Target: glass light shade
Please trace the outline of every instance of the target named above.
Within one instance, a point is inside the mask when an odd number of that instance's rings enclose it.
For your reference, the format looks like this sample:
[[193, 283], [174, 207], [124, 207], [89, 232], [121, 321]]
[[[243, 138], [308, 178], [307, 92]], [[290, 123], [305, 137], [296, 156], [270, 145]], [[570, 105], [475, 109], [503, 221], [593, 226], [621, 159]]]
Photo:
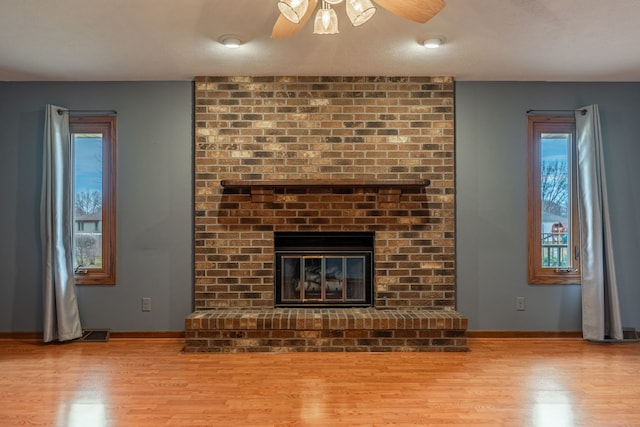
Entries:
[[325, 2], [329, 4], [334, 5], [341, 3], [344, 0], [324, 0]]
[[302, 18], [306, 12], [309, 4], [308, 0], [280, 0], [278, 3], [278, 7], [283, 16], [287, 19], [293, 23], [299, 23]]
[[322, 8], [317, 11], [314, 23], [314, 34], [335, 34], [339, 33], [337, 16], [334, 10], [330, 8]]
[[374, 15], [376, 11], [376, 7], [374, 7], [370, 0], [347, 0], [346, 7], [347, 14], [353, 26], [360, 26], [366, 22]]

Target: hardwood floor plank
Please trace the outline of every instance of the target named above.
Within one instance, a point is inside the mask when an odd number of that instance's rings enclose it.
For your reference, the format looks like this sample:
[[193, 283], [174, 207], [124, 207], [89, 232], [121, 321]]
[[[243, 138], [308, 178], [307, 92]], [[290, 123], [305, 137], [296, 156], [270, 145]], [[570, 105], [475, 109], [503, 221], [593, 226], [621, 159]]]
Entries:
[[79, 342], [61, 345], [45, 345], [29, 340], [0, 340], [0, 426], [40, 425], [45, 426], [236, 426], [367, 425], [522, 426], [640, 426], [640, 374], [640, 343], [599, 345], [576, 339], [469, 339], [470, 353], [270, 353], [214, 354], [182, 353], [183, 339], [113, 339], [106, 343]]

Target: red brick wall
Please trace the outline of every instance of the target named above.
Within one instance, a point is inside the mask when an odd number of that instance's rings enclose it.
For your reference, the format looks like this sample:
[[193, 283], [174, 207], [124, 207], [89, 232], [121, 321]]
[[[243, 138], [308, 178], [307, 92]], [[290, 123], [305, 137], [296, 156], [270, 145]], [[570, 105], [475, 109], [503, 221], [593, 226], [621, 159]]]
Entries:
[[[455, 303], [454, 145], [454, 86], [452, 77], [198, 77], [195, 84], [195, 310], [229, 307], [273, 307], [273, 232], [278, 231], [375, 231], [375, 268], [374, 305], [380, 308], [453, 309]], [[222, 190], [221, 180], [301, 180], [406, 180], [429, 179], [432, 185], [422, 190], [403, 190], [398, 202], [373, 188], [346, 189], [326, 188], [302, 189], [276, 189], [272, 197], [252, 198], [248, 189]]]

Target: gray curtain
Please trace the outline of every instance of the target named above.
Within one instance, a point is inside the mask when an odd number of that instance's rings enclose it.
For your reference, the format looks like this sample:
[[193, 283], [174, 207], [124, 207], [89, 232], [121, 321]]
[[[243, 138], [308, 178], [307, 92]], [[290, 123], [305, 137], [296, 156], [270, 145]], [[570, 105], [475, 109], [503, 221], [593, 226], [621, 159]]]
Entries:
[[[41, 236], [43, 256], [44, 282], [44, 327], [43, 336], [44, 342], [73, 340], [82, 336], [82, 331], [75, 291], [72, 257], [73, 197], [72, 192], [72, 156], [68, 114], [64, 108], [47, 104], [45, 115], [43, 170], [41, 201]], [[59, 114], [57, 110], [65, 110], [64, 114]]]
[[580, 223], [581, 257], [582, 310], [583, 336], [586, 340], [598, 341], [623, 339], [611, 236], [611, 231], [599, 112], [597, 105], [592, 105], [576, 111], [576, 123], [578, 174], [578, 191]]

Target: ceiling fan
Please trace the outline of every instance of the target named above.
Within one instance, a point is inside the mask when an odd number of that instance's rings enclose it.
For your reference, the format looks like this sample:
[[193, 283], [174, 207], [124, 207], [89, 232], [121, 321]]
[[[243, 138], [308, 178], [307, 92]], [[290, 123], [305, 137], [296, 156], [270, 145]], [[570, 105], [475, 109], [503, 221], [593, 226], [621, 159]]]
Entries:
[[[272, 30], [271, 38], [286, 38], [294, 35], [302, 29], [310, 18], [319, 3], [321, 3], [314, 21], [314, 34], [333, 34], [338, 33], [337, 18], [335, 12], [330, 6], [345, 2], [347, 14], [353, 26], [358, 26], [369, 20], [377, 10], [370, 0], [279, 0], [278, 7], [281, 13]], [[445, 5], [444, 0], [374, 0], [379, 6], [398, 16], [423, 24], [436, 15]]]

